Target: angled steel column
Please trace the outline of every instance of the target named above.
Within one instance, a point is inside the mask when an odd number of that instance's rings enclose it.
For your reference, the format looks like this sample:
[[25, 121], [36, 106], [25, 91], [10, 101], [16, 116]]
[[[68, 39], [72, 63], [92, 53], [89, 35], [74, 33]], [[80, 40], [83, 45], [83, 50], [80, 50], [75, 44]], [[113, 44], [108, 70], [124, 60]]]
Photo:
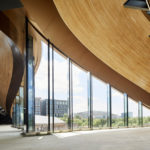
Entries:
[[50, 42], [48, 39], [48, 132], [50, 132]]
[[128, 96], [125, 92], [124, 95], [124, 126], [128, 127]]
[[111, 102], [111, 86], [109, 83], [107, 86], [107, 127], [112, 127], [112, 115]]
[[68, 105], [69, 109], [68, 118], [68, 127], [71, 132], [73, 129], [73, 90], [72, 75], [72, 63], [69, 57], [68, 60]]
[[88, 87], [88, 127], [91, 129], [93, 129], [93, 106], [92, 91], [92, 77], [90, 72], [88, 72], [88, 85], [87, 83]]

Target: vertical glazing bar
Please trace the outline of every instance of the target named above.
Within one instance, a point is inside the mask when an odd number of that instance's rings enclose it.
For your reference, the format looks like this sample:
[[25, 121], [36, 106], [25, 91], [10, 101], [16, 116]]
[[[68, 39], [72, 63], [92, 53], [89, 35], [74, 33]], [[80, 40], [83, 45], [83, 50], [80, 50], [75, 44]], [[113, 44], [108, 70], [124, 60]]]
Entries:
[[141, 101], [141, 125], [143, 128], [143, 105]]
[[138, 103], [138, 114], [139, 126], [143, 126], [143, 116], [142, 113], [143, 115], [142, 110], [142, 102], [140, 100]]
[[141, 111], [140, 100], [138, 103], [138, 123], [140, 127], [141, 124]]
[[52, 44], [52, 130], [54, 133], [54, 121], [55, 113], [54, 115], [55, 111], [55, 105], [54, 101], [55, 103], [54, 94], [54, 48]]
[[18, 128], [20, 128], [21, 120], [20, 113], [21, 115], [20, 106], [20, 97], [18, 95], [17, 99], [18, 97]]
[[15, 127], [15, 103], [13, 103], [13, 114], [12, 119], [13, 123], [12, 121], [13, 124], [13, 127]]
[[29, 124], [28, 121], [28, 49], [29, 45], [28, 40], [28, 19], [26, 16], [25, 20], [26, 26], [26, 91], [25, 89], [26, 93], [25, 91], [26, 95], [26, 110], [25, 115], [26, 113], [25, 119], [26, 117], [25, 121], [26, 119], [26, 132], [28, 133]]
[[16, 97], [15, 100], [15, 105], [14, 103], [15, 107], [15, 127], [17, 127], [17, 112], [16, 101]]
[[33, 53], [33, 39], [32, 37], [28, 35], [28, 19], [26, 16], [26, 122], [27, 126], [26, 128], [26, 132], [34, 132], [35, 130], [35, 100], [34, 83], [34, 69], [33, 60], [34, 62]]
[[72, 97], [73, 99], [73, 95], [72, 91], [73, 93], [72, 88], [72, 63], [69, 57], [68, 60], [68, 102], [69, 112], [68, 117], [69, 115], [68, 120], [68, 127], [71, 132], [73, 129], [73, 121], [72, 123], [73, 119], [73, 110], [72, 112], [73, 109], [73, 105], [72, 107], [73, 102]]
[[92, 93], [92, 77], [90, 72], [88, 72], [88, 85], [87, 83], [88, 87], [88, 126], [91, 130], [93, 127], [93, 108]]
[[128, 96], [125, 92], [124, 95], [124, 126], [128, 127]]
[[20, 104], [20, 128], [22, 128], [23, 130], [24, 122], [24, 92], [23, 87], [20, 87], [19, 90]]
[[112, 127], [112, 116], [111, 103], [111, 86], [109, 83], [107, 86], [107, 125], [108, 127]]
[[50, 42], [48, 39], [48, 132], [50, 132]]

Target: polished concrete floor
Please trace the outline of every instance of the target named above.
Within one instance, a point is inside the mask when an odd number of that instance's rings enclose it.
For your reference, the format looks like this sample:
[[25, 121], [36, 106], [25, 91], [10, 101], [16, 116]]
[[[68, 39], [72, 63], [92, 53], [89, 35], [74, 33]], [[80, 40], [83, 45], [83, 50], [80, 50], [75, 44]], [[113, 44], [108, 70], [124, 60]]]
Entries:
[[150, 128], [146, 128], [126, 129], [114, 129], [110, 130], [92, 131], [84, 131], [69, 133], [58, 133], [53, 135], [41, 136], [27, 137], [23, 137], [20, 135], [21, 131], [10, 127], [11, 126], [0, 126], [0, 150], [150, 150]]

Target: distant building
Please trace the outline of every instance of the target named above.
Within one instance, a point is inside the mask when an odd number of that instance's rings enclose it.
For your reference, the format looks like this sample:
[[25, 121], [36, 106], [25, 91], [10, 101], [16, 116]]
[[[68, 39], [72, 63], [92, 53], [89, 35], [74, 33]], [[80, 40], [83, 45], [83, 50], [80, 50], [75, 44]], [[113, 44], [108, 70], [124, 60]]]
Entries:
[[[64, 100], [55, 100], [54, 103], [54, 116], [57, 117], [62, 117], [65, 115], [63, 114], [68, 114], [68, 101]], [[42, 100], [41, 98], [35, 98], [35, 115], [40, 115], [47, 116], [48, 114], [48, 100], [46, 99]], [[50, 114], [52, 117], [52, 109], [53, 111], [52, 106], [52, 100], [50, 100]]]
[[[133, 112], [128, 112], [128, 117], [132, 118], [133, 116]], [[121, 118], [124, 118], [124, 113], [121, 113]]]
[[[47, 131], [48, 129], [48, 117], [47, 116], [35, 115], [35, 130], [38, 131]], [[55, 123], [55, 130], [62, 130], [68, 127], [67, 126], [67, 125], [64, 121], [57, 117], [54, 117]], [[50, 117], [50, 125], [52, 125], [52, 117]]]
[[40, 97], [36, 97], [35, 100], [35, 115], [41, 115], [41, 106], [40, 101], [41, 103], [41, 98]]
[[[107, 119], [107, 112], [101, 111], [93, 111], [93, 118], [98, 119]], [[82, 118], [88, 118], [88, 111], [84, 111], [86, 112], [79, 112], [74, 114], [74, 116], [78, 116]], [[119, 118], [120, 118], [120, 116], [115, 114], [112, 114], [112, 118], [116, 119]]]

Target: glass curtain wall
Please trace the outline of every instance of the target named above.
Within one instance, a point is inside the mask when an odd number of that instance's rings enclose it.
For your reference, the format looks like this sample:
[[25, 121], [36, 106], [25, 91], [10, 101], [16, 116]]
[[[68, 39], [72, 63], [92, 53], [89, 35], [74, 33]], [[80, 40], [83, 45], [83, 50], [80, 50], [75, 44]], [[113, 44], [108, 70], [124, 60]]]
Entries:
[[111, 94], [112, 102], [112, 127], [123, 127], [124, 125], [124, 100], [123, 93], [120, 92], [114, 88], [113, 87], [111, 91], [112, 95]]
[[88, 127], [88, 92], [87, 94], [88, 89], [87, 87], [88, 75], [86, 71], [85, 71], [81, 68], [75, 64], [72, 64], [73, 83], [73, 128], [74, 130], [87, 129]]
[[[27, 106], [26, 110], [27, 114], [27, 132], [29, 131], [34, 132], [34, 127], [36, 132], [48, 131], [48, 121], [50, 120], [51, 131], [55, 132], [68, 130], [68, 123], [71, 127], [73, 126], [73, 130], [88, 129], [89, 122], [88, 118], [90, 114], [91, 119], [94, 119], [89, 124], [93, 123], [93, 128], [98, 129], [107, 127], [108, 120], [106, 119], [110, 117], [111, 123], [109, 122], [110, 126], [115, 127], [120, 127], [124, 126], [124, 98], [122, 93], [113, 88], [107, 88], [111, 86], [92, 76], [92, 83], [91, 81], [89, 85], [89, 73], [77, 65], [73, 63], [72, 64], [71, 76], [72, 82], [69, 83], [68, 76], [69, 68], [68, 57], [66, 57], [55, 49], [51, 43], [50, 46], [50, 53], [48, 53], [48, 39], [46, 38], [46, 42], [41, 42], [41, 49], [38, 53], [34, 52], [35, 59], [37, 59], [36, 55], [40, 56], [37, 61], [33, 59], [33, 38], [27, 34], [27, 46], [26, 44], [27, 52], [26, 72], [27, 78], [26, 86], [27, 94]], [[21, 127], [23, 124], [23, 91], [20, 87], [19, 96], [16, 96], [14, 108], [14, 123], [17, 127]], [[128, 97], [128, 121], [129, 127], [135, 127], [139, 125], [138, 108], [138, 103], [132, 99]], [[145, 107], [143, 107], [144, 125], [146, 126], [150, 124], [150, 111]], [[50, 110], [48, 110], [48, 98], [50, 98]], [[107, 105], [107, 100], [111, 100], [111, 105]], [[89, 104], [88, 97], [93, 100]], [[87, 86], [92, 84], [92, 90]], [[48, 112], [50, 112], [50, 118], [48, 118]], [[73, 124], [69, 120], [73, 118]], [[111, 98], [107, 97], [107, 93], [109, 97], [111, 92]], [[112, 106], [107, 110], [107, 106]], [[87, 94], [89, 89], [91, 93]], [[48, 58], [50, 58], [50, 62], [48, 62]], [[69, 85], [71, 86], [70, 91], [69, 89]], [[20, 102], [18, 99], [20, 95]], [[69, 92], [71, 96], [69, 97]], [[92, 110], [90, 113], [90, 108]], [[50, 68], [47, 67], [50, 65]], [[110, 115], [109, 110], [111, 113]]]
[[138, 103], [132, 99], [130, 98], [128, 98], [128, 111], [129, 109], [128, 114], [128, 126], [131, 127], [135, 127], [139, 126], [138, 111]]
[[68, 62], [67, 58], [55, 49], [54, 52], [54, 130], [55, 132], [60, 131], [68, 130], [68, 112], [69, 108], [68, 97]]
[[93, 129], [106, 128], [107, 126], [107, 84], [103, 82], [97, 78], [93, 76], [92, 77], [92, 85], [93, 101]]
[[41, 44], [41, 50], [39, 56], [40, 54], [40, 60], [35, 60], [36, 64], [35, 69], [35, 130], [36, 132], [40, 132], [47, 131], [48, 129], [48, 48], [47, 44], [42, 41]]
[[145, 106], [143, 106], [143, 126], [150, 126], [150, 109]]

